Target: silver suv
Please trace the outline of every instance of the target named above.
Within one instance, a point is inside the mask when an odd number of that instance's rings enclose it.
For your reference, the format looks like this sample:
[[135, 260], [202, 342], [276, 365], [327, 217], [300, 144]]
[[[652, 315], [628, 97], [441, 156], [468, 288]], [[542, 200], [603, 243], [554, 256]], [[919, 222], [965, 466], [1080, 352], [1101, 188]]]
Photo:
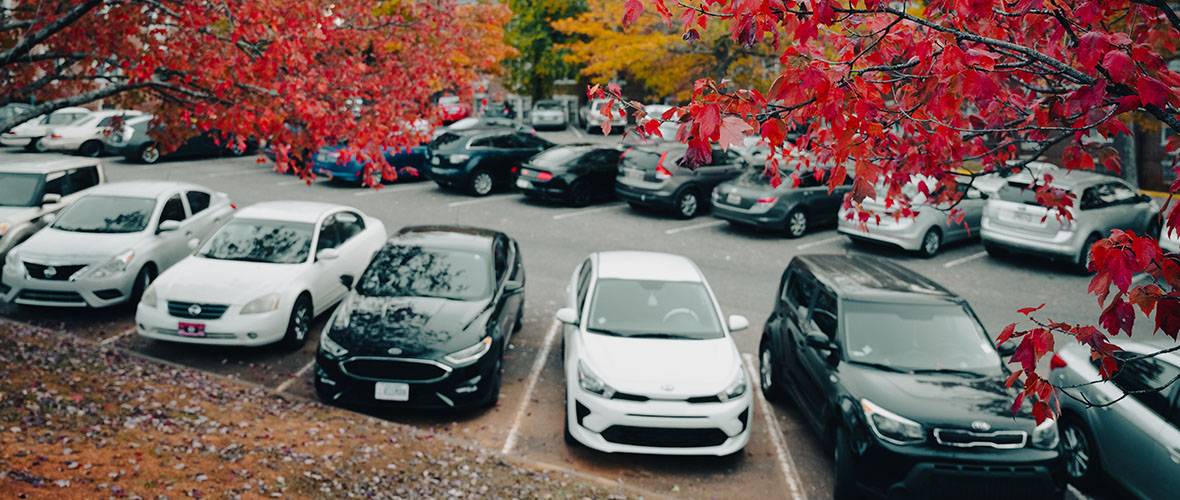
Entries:
[[46, 159], [42, 156], [23, 155], [14, 160], [7, 160], [0, 164], [0, 262], [12, 247], [30, 237], [46, 224], [45, 216], [58, 212], [89, 189], [106, 181], [101, 163], [93, 159], [65, 158]]

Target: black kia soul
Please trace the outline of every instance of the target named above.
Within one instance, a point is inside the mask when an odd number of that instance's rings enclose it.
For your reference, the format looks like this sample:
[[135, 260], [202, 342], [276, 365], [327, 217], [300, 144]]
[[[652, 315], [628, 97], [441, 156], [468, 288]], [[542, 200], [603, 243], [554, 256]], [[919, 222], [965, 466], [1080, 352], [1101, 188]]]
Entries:
[[766, 323], [760, 345], [760, 376], [763, 393], [773, 400], [790, 396], [810, 424], [835, 451], [835, 500], [863, 497], [953, 499], [1064, 498], [1066, 484], [1056, 425], [1051, 419], [1037, 427], [1027, 405], [1014, 419], [1010, 409], [1018, 389], [1005, 387], [1008, 370], [967, 302], [945, 288], [903, 267], [879, 258], [839, 255], [805, 255], [794, 257], [782, 277], [774, 311]]

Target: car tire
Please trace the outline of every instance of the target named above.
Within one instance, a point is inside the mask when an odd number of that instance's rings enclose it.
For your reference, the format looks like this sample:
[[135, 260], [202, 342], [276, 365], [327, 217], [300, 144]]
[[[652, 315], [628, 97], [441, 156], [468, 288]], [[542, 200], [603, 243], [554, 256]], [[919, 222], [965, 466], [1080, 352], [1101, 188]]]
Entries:
[[146, 164], [153, 164], [158, 162], [160, 158], [160, 153], [158, 147], [153, 144], [146, 144], [141, 146], [137, 155], [137, 161]]
[[308, 335], [310, 331], [314, 313], [311, 300], [306, 294], [302, 294], [296, 300], [292, 307], [290, 316], [287, 328], [283, 338], [279, 342], [279, 347], [284, 350], [293, 351], [302, 347], [305, 343]]
[[583, 180], [577, 180], [569, 187], [569, 202], [571, 206], [578, 207], [583, 207], [587, 206], [592, 202], [593, 198], [589, 183]]
[[793, 239], [801, 237], [806, 234], [809, 224], [807, 213], [799, 208], [795, 208], [787, 215], [785, 228], [786, 236]]
[[1091, 234], [1084, 242], [1080, 250], [1074, 266], [1076, 272], [1084, 275], [1090, 273], [1088, 266], [1090, 258], [1090, 247], [1101, 239], [1097, 234]]
[[498, 355], [497, 361], [492, 370], [492, 380], [486, 405], [488, 407], [495, 407], [498, 403], [502, 384], [503, 358], [503, 351], [501, 350]]
[[1082, 486], [1091, 486], [1101, 483], [1102, 473], [1100, 459], [1094, 446], [1095, 441], [1092, 434], [1080, 418], [1070, 415], [1061, 419], [1061, 452], [1069, 482]]
[[495, 184], [494, 179], [490, 172], [484, 169], [476, 169], [471, 176], [468, 185], [468, 191], [473, 195], [482, 197], [489, 195], [492, 191]]
[[247, 151], [246, 145], [235, 140], [233, 140], [230, 146], [227, 148], [231, 156], [236, 157], [240, 157], [244, 155]]
[[676, 198], [676, 213], [679, 218], [684, 219], [691, 219], [697, 216], [701, 211], [701, 198], [699, 193], [693, 188], [687, 188], [680, 191]]
[[941, 230], [936, 227], [931, 227], [923, 236], [918, 251], [921, 256], [925, 258], [931, 258], [935, 256], [941, 248], [943, 237]]
[[834, 451], [834, 461], [833, 500], [860, 500], [862, 496], [856, 482], [855, 469], [852, 457], [852, 450], [848, 440], [847, 431], [840, 427], [836, 432]]
[[518, 310], [518, 312], [513, 328], [513, 333], [519, 332], [523, 326], [524, 309], [523, 300], [522, 303]]
[[133, 308], [137, 306], [141, 300], [148, 286], [154, 281], [158, 274], [154, 266], [150, 263], [144, 265], [137, 275], [132, 289], [131, 294], [128, 298], [128, 302]]
[[102, 153], [103, 148], [103, 144], [101, 141], [93, 140], [89, 140], [80, 145], [77, 151], [77, 154], [84, 157], [88, 157], [92, 158], [97, 157]]
[[33, 138], [23, 147], [26, 152], [44, 152], [44, 146], [40, 144], [41, 138], [37, 137], [38, 138]]
[[761, 391], [767, 400], [773, 402], [779, 402], [787, 400], [782, 386], [780, 383], [780, 378], [776, 376], [775, 371], [777, 365], [771, 346], [770, 338], [765, 335], [760, 343], [759, 354], [759, 374]]
[[983, 246], [985, 251], [989, 257], [994, 258], [1000, 259], [1008, 257], [1009, 253], [1006, 249], [996, 245], [984, 243]]

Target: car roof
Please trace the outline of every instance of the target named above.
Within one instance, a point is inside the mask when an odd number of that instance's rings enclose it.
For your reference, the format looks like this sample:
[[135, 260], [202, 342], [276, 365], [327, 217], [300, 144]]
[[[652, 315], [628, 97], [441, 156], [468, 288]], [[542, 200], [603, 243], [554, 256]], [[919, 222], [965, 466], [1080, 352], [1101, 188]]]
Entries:
[[388, 242], [398, 244], [409, 244], [427, 247], [469, 250], [485, 252], [489, 251], [493, 239], [503, 233], [493, 230], [476, 227], [456, 225], [422, 225], [402, 227]]
[[240, 218], [315, 223], [327, 213], [339, 210], [357, 210], [348, 206], [330, 203], [292, 200], [282, 200], [280, 201], [269, 201], [252, 204], [237, 211], [234, 218]]
[[1053, 177], [1052, 186], [1064, 189], [1071, 190], [1083, 189], [1090, 186], [1115, 181], [1120, 181], [1123, 179], [1109, 175], [1095, 172], [1078, 170], [1071, 170]]
[[822, 283], [833, 289], [840, 297], [848, 299], [887, 302], [935, 302], [958, 301], [958, 296], [931, 280], [907, 268], [880, 257], [860, 255], [822, 254], [796, 255], [791, 265], [801, 265], [809, 270]]
[[594, 254], [597, 277], [602, 278], [666, 281], [703, 282], [703, 275], [692, 260], [680, 255], [656, 252], [640, 251], [605, 251]]
[[79, 107], [65, 107], [51, 112], [51, 114], [64, 113], [91, 113], [90, 109]]
[[0, 172], [11, 173], [37, 173], [41, 174], [81, 167], [101, 164], [98, 160], [90, 158], [62, 157], [56, 157], [37, 154], [22, 154], [17, 156], [16, 160], [6, 160], [0, 164]]
[[171, 191], [178, 190], [195, 190], [213, 192], [207, 187], [189, 183], [169, 181], [148, 181], [140, 180], [101, 184], [86, 191], [87, 195], [104, 195], [149, 198], [157, 198]]

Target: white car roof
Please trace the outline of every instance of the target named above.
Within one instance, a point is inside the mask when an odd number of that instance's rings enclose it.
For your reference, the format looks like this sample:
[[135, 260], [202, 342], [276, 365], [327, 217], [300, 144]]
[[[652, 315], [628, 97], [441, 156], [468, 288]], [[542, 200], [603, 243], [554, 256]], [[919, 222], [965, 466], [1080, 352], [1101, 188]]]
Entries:
[[242, 208], [235, 214], [235, 218], [241, 218], [298, 222], [315, 223], [326, 213], [341, 210], [348, 210], [360, 213], [357, 209], [343, 205], [319, 202], [299, 201], [268, 201], [258, 203]]
[[606, 251], [597, 253], [597, 274], [599, 278], [631, 279], [638, 280], [702, 282], [704, 277], [691, 259], [679, 255], [655, 252], [637, 251]]
[[67, 113], [91, 113], [90, 109], [79, 107], [66, 107], [54, 111], [50, 114]]
[[206, 187], [189, 183], [166, 181], [126, 181], [121, 182], [102, 184], [87, 191], [86, 195], [100, 195], [151, 198], [157, 198], [167, 193], [178, 190], [196, 190], [214, 193], [214, 191]]
[[17, 159], [0, 162], [0, 172], [13, 173], [37, 173], [41, 174], [75, 168], [95, 165], [99, 164], [98, 160], [90, 158], [60, 157], [49, 157], [38, 154], [30, 154], [26, 155], [17, 155]]

